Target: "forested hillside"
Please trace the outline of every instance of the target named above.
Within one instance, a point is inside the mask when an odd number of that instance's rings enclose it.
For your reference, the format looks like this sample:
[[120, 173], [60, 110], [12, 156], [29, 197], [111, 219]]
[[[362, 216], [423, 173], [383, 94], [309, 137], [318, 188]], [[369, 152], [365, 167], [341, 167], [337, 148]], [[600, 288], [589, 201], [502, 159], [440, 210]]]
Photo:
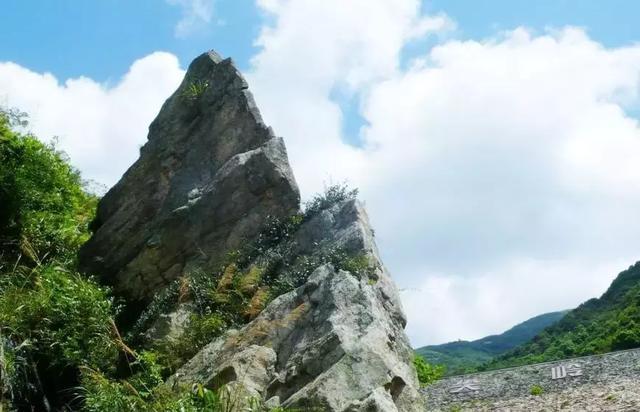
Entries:
[[415, 351], [431, 363], [446, 366], [446, 375], [453, 375], [472, 371], [481, 365], [531, 339], [545, 328], [557, 322], [565, 315], [568, 311], [558, 311], [537, 316], [519, 324], [501, 334], [488, 336], [474, 341], [463, 341], [451, 342], [439, 345], [432, 345], [419, 348]]
[[587, 355], [640, 347], [640, 261], [618, 275], [609, 288], [599, 299], [591, 299], [570, 312], [557, 323], [545, 329], [530, 341], [495, 359], [483, 367], [490, 369], [541, 362], [571, 357]]

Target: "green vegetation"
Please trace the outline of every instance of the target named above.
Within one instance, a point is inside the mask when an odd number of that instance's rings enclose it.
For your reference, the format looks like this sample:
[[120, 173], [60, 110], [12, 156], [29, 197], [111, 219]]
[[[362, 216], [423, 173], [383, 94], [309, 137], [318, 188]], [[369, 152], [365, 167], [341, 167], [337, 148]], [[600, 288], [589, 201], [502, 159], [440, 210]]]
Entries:
[[544, 393], [544, 389], [540, 386], [539, 385], [535, 385], [531, 387], [530, 392], [531, 395], [536, 396], [542, 395]]
[[636, 263], [617, 277], [606, 292], [598, 299], [591, 299], [570, 312], [557, 323], [545, 329], [531, 340], [488, 363], [485, 368], [497, 368], [535, 363], [633, 348], [640, 346], [640, 263]]
[[445, 366], [447, 375], [456, 375], [475, 371], [483, 364], [530, 340], [545, 328], [559, 321], [568, 311], [561, 311], [540, 315], [519, 324], [501, 334], [488, 336], [474, 341], [459, 341], [419, 348], [415, 351], [431, 363]]
[[27, 264], [44, 263], [57, 260], [73, 260], [77, 249], [88, 237], [87, 226], [93, 215], [93, 211], [97, 201], [96, 197], [83, 191], [79, 173], [69, 166], [66, 156], [52, 145], [44, 144], [31, 135], [18, 133], [13, 130], [12, 125], [25, 123], [24, 114], [14, 112], [0, 111], [0, 194], [0, 236], [1, 258], [3, 262], [14, 262], [19, 258], [28, 260]]
[[190, 82], [187, 86], [182, 93], [182, 97], [188, 100], [194, 101], [200, 98], [205, 92], [209, 85], [207, 81], [199, 80], [195, 80]]
[[305, 219], [309, 219], [324, 210], [329, 208], [334, 205], [347, 200], [355, 199], [358, 194], [358, 189], [351, 189], [345, 184], [336, 184], [326, 188], [323, 194], [314, 196], [315, 197], [305, 204], [305, 213], [304, 215]]
[[441, 378], [444, 374], [444, 367], [439, 365], [432, 365], [427, 362], [424, 358], [417, 354], [414, 355], [413, 364], [416, 370], [419, 382], [421, 386], [426, 386], [436, 381]]
[[108, 292], [75, 272], [74, 266], [77, 249], [88, 237], [87, 227], [96, 205], [96, 198], [83, 190], [79, 174], [70, 166], [64, 154], [51, 145], [43, 144], [32, 135], [17, 132], [15, 126], [26, 126], [25, 115], [14, 111], [0, 110], [0, 271], [0, 405], [6, 404], [10, 398], [16, 406], [32, 405], [43, 409], [48, 402], [56, 401], [65, 383], [75, 383], [77, 372], [81, 367], [101, 369], [111, 373], [118, 358], [118, 341], [113, 337], [114, 327], [112, 320], [114, 309]]

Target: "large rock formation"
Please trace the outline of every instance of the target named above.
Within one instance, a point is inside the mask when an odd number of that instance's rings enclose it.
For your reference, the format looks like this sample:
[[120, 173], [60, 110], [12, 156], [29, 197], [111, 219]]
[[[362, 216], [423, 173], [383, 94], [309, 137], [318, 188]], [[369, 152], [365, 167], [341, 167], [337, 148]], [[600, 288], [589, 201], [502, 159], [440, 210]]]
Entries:
[[366, 214], [358, 200], [347, 200], [323, 211], [300, 227], [287, 250], [305, 256], [337, 248], [351, 256], [365, 257], [369, 265], [364, 275], [338, 269], [329, 264], [322, 264], [315, 269], [305, 284], [294, 290], [277, 298], [255, 319], [238, 331], [230, 331], [204, 348], [171, 378], [172, 384], [198, 382], [215, 387], [237, 379], [249, 390], [273, 404], [296, 408], [315, 408], [334, 411], [399, 411], [422, 410], [416, 389], [416, 376], [411, 364], [413, 352], [403, 331], [406, 322], [395, 287], [379, 258]]
[[254, 237], [268, 216], [286, 216], [299, 209], [299, 192], [289, 165], [284, 144], [263, 122], [245, 81], [229, 59], [223, 60], [215, 53], [209, 51], [192, 62], [182, 83], [176, 91], [164, 104], [159, 114], [150, 126], [148, 139], [138, 160], [100, 202], [93, 226], [94, 234], [81, 250], [80, 264], [84, 271], [98, 276], [130, 303], [147, 303], [157, 291], [192, 267], [215, 268], [227, 252], [239, 247], [247, 239]]
[[[169, 98], [150, 128], [149, 139], [137, 161], [100, 203], [93, 237], [82, 250], [81, 262], [85, 271], [97, 274], [132, 305], [126, 311], [134, 317], [157, 296], [171, 297], [171, 288], [190, 284], [190, 272], [197, 271], [211, 279], [205, 298], [228, 311], [228, 288], [237, 287], [232, 298], [251, 308], [232, 321], [237, 325], [205, 346], [170, 378], [168, 384], [175, 387], [199, 383], [210, 387], [235, 386], [271, 405], [335, 411], [422, 411], [412, 362], [413, 352], [403, 330], [406, 322], [396, 289], [376, 250], [373, 233], [362, 205], [352, 197], [339, 195], [318, 205], [310, 212], [300, 214], [299, 196], [282, 141], [263, 124], [243, 79], [231, 63], [210, 52], [193, 61], [180, 88]], [[159, 314], [148, 309], [136, 324], [149, 339], [178, 339], [199, 303], [187, 293], [181, 294]], [[254, 244], [248, 255], [233, 263], [225, 259], [229, 252]], [[285, 226], [268, 226], [278, 216]]]

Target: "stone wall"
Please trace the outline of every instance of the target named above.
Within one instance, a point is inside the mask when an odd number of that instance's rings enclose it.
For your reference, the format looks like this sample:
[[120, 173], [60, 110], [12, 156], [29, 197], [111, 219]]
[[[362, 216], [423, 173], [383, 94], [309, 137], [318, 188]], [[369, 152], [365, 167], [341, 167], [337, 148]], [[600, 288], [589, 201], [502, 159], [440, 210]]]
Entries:
[[422, 390], [427, 411], [460, 411], [464, 410], [485, 411], [548, 411], [560, 410], [587, 411], [640, 411], [640, 349], [631, 350], [559, 361], [446, 378]]

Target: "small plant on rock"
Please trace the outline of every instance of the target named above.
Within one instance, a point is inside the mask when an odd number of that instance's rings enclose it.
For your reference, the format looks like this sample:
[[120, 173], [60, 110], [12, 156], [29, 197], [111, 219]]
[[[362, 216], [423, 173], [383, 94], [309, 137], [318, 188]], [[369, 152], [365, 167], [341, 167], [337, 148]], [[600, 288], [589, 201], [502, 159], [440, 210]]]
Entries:
[[343, 201], [355, 199], [358, 194], [358, 189], [351, 189], [345, 184], [337, 184], [325, 188], [324, 193], [316, 195], [315, 197], [305, 204], [305, 208], [304, 219], [307, 220], [318, 214], [323, 210], [327, 209]]
[[209, 86], [208, 82], [203, 80], [195, 80], [190, 82], [186, 88], [182, 93], [182, 95], [185, 99], [194, 101], [201, 97]]
[[544, 389], [541, 386], [537, 385], [533, 385], [530, 390], [530, 394], [534, 396], [538, 396], [544, 393]]

